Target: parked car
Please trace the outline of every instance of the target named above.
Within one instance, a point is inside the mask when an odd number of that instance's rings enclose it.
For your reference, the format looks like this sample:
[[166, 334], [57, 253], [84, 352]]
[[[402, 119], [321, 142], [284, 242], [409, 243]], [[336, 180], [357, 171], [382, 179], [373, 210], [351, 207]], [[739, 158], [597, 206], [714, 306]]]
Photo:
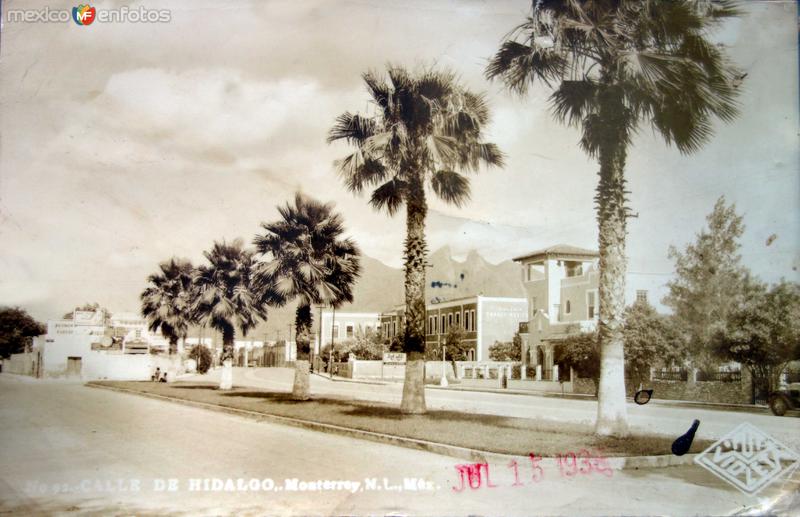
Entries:
[[773, 414], [777, 416], [784, 416], [788, 410], [800, 410], [800, 382], [795, 382], [787, 385], [786, 387], [770, 393], [768, 400], [770, 408]]

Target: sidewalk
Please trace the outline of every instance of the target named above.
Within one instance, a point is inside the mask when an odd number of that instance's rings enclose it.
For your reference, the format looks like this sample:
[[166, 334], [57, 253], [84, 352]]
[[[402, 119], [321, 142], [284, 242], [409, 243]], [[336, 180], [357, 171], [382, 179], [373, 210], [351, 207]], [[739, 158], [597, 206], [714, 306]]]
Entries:
[[[597, 399], [594, 395], [551, 392], [531, 390], [489, 388], [451, 384], [447, 387], [442, 387], [436, 384], [426, 384], [425, 388], [447, 391], [462, 391], [517, 395], [592, 401]], [[647, 404], [652, 405], [662, 405], [666, 406], [696, 408], [726, 411], [737, 411], [758, 414], [770, 414], [769, 406], [748, 405], [744, 404], [716, 403], [711, 402], [659, 399], [653, 398]], [[373, 385], [390, 385], [402, 381], [388, 381], [352, 379], [334, 376], [332, 382], [344, 382]], [[319, 374], [315, 372], [314, 374], [326, 379], [330, 378], [325, 374]], [[631, 403], [635, 402], [631, 396], [626, 399]]]

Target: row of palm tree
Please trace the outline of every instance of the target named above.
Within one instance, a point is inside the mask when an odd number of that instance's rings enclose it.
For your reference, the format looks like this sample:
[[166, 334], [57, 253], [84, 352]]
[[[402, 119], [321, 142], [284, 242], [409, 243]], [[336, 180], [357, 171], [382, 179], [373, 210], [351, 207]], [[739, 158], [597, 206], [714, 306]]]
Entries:
[[245, 248], [241, 239], [231, 243], [217, 242], [204, 255], [208, 263], [195, 267], [187, 260], [173, 258], [161, 264], [158, 272], [148, 277], [148, 285], [141, 294], [142, 312], [152, 332], [160, 331], [169, 341], [171, 354], [176, 352], [179, 339], [185, 339], [190, 325], [197, 324], [210, 327], [221, 333], [223, 345], [222, 354], [223, 367], [220, 389], [232, 388], [232, 361], [237, 330], [244, 336], [262, 321], [267, 321], [268, 307], [279, 307], [294, 300], [297, 304], [295, 319], [297, 356], [293, 394], [296, 399], [309, 399], [309, 374], [310, 330], [313, 323], [312, 304], [326, 304], [334, 307], [353, 300], [352, 289], [360, 272], [359, 250], [351, 239], [342, 237], [344, 228], [341, 217], [330, 203], [325, 204], [297, 193], [293, 203], [278, 208], [281, 218], [274, 222], [261, 224], [265, 232], [254, 237], [255, 249]]
[[[554, 119], [581, 130], [580, 147], [600, 164], [595, 198], [599, 235], [600, 272], [599, 287], [599, 337], [601, 348], [601, 367], [596, 434], [623, 436], [628, 433], [625, 399], [622, 324], [625, 297], [627, 194], [624, 170], [628, 150], [639, 127], [645, 123], [685, 155], [697, 151], [712, 135], [712, 117], [730, 122], [737, 114], [735, 98], [743, 75], [729, 63], [722, 49], [709, 39], [710, 31], [723, 21], [742, 14], [733, 0], [533, 0], [531, 15], [508, 34], [486, 68], [486, 78], [500, 80], [509, 91], [522, 95], [534, 87], [548, 89]], [[355, 194], [372, 187], [370, 205], [391, 215], [406, 207], [404, 352], [409, 353], [401, 409], [405, 413], [425, 412], [423, 375], [426, 245], [424, 231], [427, 208], [426, 189], [444, 201], [460, 207], [469, 197], [469, 179], [463, 175], [484, 166], [503, 166], [503, 155], [494, 144], [483, 142], [482, 135], [490, 116], [483, 96], [464, 89], [452, 72], [428, 70], [413, 74], [398, 66], [388, 66], [388, 80], [369, 71], [362, 76], [373, 107], [371, 114], [343, 113], [330, 131], [328, 141], [344, 140], [355, 150], [336, 164], [345, 186]]]
[[[743, 77], [709, 35], [724, 20], [742, 15], [735, 1], [728, 0], [533, 0], [531, 15], [508, 34], [486, 68], [486, 79], [500, 81], [509, 91], [523, 96], [533, 87], [548, 90], [554, 119], [581, 130], [580, 148], [600, 164], [595, 198], [600, 259], [599, 300], [600, 379], [596, 433], [623, 437], [628, 431], [625, 401], [622, 329], [626, 268], [625, 246], [628, 213], [625, 169], [627, 153], [640, 126], [647, 124], [684, 155], [699, 150], [712, 136], [712, 118], [730, 121], [737, 115], [736, 90]], [[335, 164], [345, 187], [357, 194], [371, 188], [370, 205], [392, 216], [405, 207], [406, 233], [404, 252], [406, 306], [403, 347], [408, 356], [401, 408], [404, 413], [425, 413], [424, 383], [426, 223], [428, 191], [447, 203], [462, 206], [470, 196], [468, 175], [484, 168], [503, 167], [504, 156], [495, 144], [483, 140], [490, 114], [484, 95], [468, 91], [453, 72], [428, 69], [413, 74], [400, 66], [389, 66], [385, 77], [370, 71], [362, 75], [371, 103], [367, 114], [344, 112], [329, 131], [328, 142], [345, 141], [353, 151]], [[313, 303], [336, 305], [351, 300], [350, 286], [359, 272], [355, 243], [330, 244], [341, 223], [303, 206], [299, 198], [280, 212], [284, 220], [264, 227], [266, 234], [254, 241], [266, 265], [257, 267], [262, 274], [246, 274], [254, 259], [236, 246], [218, 244], [206, 255], [211, 265], [192, 274], [192, 285], [200, 294], [163, 296], [219, 329], [232, 344], [233, 315], [242, 309], [252, 312], [235, 322], [245, 332], [261, 314], [260, 304], [283, 304], [285, 299], [297, 299], [298, 358], [305, 357]], [[162, 328], [182, 330], [177, 316], [155, 304], [146, 304], [148, 314], [157, 314]], [[295, 392], [303, 396], [302, 368], [307, 373], [307, 360], [296, 372]], [[184, 267], [179, 264], [162, 264], [162, 276]], [[163, 279], [164, 286], [177, 286], [184, 281]], [[163, 280], [150, 277], [155, 289]], [[245, 285], [255, 281], [252, 293]]]

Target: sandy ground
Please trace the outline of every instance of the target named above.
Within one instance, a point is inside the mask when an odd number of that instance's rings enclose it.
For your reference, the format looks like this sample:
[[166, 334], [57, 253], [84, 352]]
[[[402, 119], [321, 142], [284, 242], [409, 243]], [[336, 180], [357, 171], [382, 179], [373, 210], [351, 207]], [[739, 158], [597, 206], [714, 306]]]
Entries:
[[[763, 492], [760, 499], [744, 495], [697, 466], [615, 472], [609, 477], [594, 472], [568, 477], [553, 469], [537, 472], [529, 465], [518, 465], [519, 485], [514, 486], [513, 466], [490, 464], [490, 488], [483, 476], [480, 488], [457, 490], [461, 485], [456, 465], [464, 462], [439, 455], [282, 426], [131, 395], [90, 388], [75, 383], [25, 382], [0, 374], [0, 426], [4, 440], [0, 452], [0, 510], [23, 514], [161, 514], [214, 515], [231, 513], [261, 515], [315, 514], [502, 515], [726, 514], [772, 500], [788, 490], [798, 490], [797, 482], [777, 483]], [[343, 485], [322, 491], [292, 491], [287, 479], [360, 483], [353, 493]], [[418, 490], [390, 490], [411, 480]], [[214, 491], [214, 483], [222, 484], [222, 490]]]

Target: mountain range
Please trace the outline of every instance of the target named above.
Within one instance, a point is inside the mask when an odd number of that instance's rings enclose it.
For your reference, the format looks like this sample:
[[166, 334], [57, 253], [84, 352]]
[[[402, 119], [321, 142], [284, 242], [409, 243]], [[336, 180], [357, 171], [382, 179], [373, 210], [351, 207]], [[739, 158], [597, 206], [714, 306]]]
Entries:
[[[427, 256], [429, 267], [426, 272], [426, 298], [428, 302], [441, 301], [482, 294], [488, 296], [525, 297], [519, 266], [510, 260], [495, 264], [486, 261], [477, 251], [471, 250], [463, 261], [454, 259], [450, 248], [446, 246]], [[400, 268], [394, 268], [368, 256], [361, 256], [362, 273], [354, 289], [354, 302], [340, 307], [342, 312], [381, 312], [404, 303], [404, 271]], [[285, 307], [270, 310], [268, 320], [247, 337], [254, 339], [285, 339], [294, 319], [294, 304]], [[319, 314], [315, 310], [315, 322]]]

